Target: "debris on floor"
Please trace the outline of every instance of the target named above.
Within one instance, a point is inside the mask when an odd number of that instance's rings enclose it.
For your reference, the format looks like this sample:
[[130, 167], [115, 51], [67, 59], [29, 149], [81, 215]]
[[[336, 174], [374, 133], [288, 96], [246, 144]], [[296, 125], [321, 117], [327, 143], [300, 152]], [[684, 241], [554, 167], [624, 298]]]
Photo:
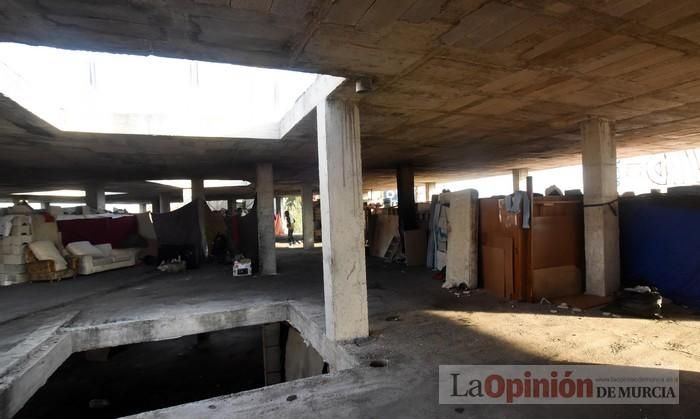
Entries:
[[161, 264], [156, 268], [162, 272], [173, 273], [184, 272], [186, 269], [186, 262], [182, 260], [179, 256], [177, 259], [173, 259], [169, 262], [162, 261]]
[[663, 318], [661, 313], [663, 298], [657, 289], [647, 286], [636, 286], [634, 287], [626, 288], [618, 294], [614, 303], [609, 306], [609, 310], [613, 311], [617, 314], [628, 314], [644, 318]]

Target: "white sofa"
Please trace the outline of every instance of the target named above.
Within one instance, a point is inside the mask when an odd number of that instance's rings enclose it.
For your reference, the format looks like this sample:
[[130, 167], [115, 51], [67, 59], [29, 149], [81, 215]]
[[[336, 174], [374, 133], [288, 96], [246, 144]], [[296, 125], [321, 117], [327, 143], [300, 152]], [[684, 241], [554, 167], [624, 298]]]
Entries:
[[112, 249], [111, 244], [105, 244], [93, 245], [89, 242], [85, 241], [71, 243], [66, 246], [66, 250], [71, 254], [79, 258], [78, 273], [82, 275], [89, 275], [95, 273], [133, 266], [136, 264], [136, 255], [139, 249]]

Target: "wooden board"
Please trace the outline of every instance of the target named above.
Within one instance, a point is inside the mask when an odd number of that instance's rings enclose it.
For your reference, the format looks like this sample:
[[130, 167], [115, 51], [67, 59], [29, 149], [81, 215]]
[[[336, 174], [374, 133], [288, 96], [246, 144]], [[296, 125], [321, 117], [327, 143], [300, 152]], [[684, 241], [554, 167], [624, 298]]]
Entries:
[[398, 215], [376, 215], [376, 222], [374, 230], [374, 236], [372, 241], [370, 244], [370, 255], [377, 257], [384, 257], [384, 256], [390, 245], [393, 238], [399, 235], [398, 219]]
[[427, 240], [427, 232], [423, 229], [418, 229], [414, 230], [403, 231], [404, 241], [404, 247], [407, 266], [423, 266], [426, 260]]

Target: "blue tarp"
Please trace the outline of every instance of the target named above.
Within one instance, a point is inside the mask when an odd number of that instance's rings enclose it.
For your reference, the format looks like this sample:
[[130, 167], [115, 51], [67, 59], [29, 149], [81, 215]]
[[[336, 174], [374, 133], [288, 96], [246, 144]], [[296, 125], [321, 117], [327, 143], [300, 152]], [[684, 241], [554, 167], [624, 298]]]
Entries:
[[659, 195], [620, 199], [619, 208], [622, 282], [624, 286], [649, 285], [657, 287], [663, 296], [669, 298], [676, 303], [700, 308], [700, 196], [687, 196]]

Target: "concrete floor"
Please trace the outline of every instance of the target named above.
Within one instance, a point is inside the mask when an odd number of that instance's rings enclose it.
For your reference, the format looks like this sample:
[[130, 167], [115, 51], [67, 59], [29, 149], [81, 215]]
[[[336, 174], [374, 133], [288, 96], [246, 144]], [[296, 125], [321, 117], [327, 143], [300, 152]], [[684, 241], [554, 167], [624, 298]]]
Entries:
[[[278, 249], [279, 276], [231, 279], [228, 268], [216, 265], [182, 274], [161, 275], [142, 266], [53, 284], [30, 284], [0, 289], [0, 392], [0, 406], [7, 410], [14, 400], [36, 390], [37, 384], [25, 377], [41, 377], [38, 371], [56, 369], [73, 351], [182, 336], [198, 332], [287, 320], [295, 326], [337, 370], [329, 374], [141, 414], [140, 417], [308, 417], [575, 417], [696, 417], [700, 396], [700, 317], [676, 308], [664, 321], [606, 317], [597, 309], [575, 314], [563, 309], [552, 315], [550, 306], [500, 301], [479, 291], [459, 296], [442, 289], [429, 270], [386, 264], [378, 260], [368, 260], [368, 284], [371, 339], [338, 346], [323, 339], [322, 271], [320, 250]], [[482, 364], [511, 364], [585, 363], [652, 366], [677, 364], [681, 371], [680, 406], [565, 406], [543, 405], [517, 406], [439, 406], [437, 399], [438, 365], [443, 364]], [[387, 368], [370, 368], [370, 360], [388, 359]], [[386, 320], [392, 316], [400, 316], [398, 321]]]

